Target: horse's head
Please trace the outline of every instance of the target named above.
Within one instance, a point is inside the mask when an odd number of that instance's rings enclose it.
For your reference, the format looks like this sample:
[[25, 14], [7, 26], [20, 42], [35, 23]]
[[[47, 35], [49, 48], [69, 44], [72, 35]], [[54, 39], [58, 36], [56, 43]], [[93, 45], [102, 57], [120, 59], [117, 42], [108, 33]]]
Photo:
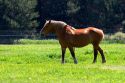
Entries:
[[64, 26], [68, 25], [66, 23], [62, 21], [48, 20], [47, 20], [40, 32], [40, 33], [44, 33], [42, 34], [46, 35], [50, 33], [60, 32], [62, 29], [60, 28], [64, 28]]
[[40, 33], [44, 33], [42, 34], [46, 35], [51, 32], [52, 28], [51, 24], [51, 20], [46, 20], [46, 22], [40, 32]]

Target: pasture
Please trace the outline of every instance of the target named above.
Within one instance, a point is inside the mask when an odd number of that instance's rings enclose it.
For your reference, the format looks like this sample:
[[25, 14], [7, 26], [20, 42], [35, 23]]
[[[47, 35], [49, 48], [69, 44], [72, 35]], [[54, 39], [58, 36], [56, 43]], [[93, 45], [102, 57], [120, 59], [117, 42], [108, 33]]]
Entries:
[[41, 40], [40, 44], [25, 44], [5, 45], [0, 45], [0, 83], [121, 83], [125, 82], [125, 45], [123, 44], [108, 44], [102, 43], [101, 46], [104, 51], [104, 52], [107, 62], [104, 64], [101, 63], [101, 57], [99, 54], [97, 58], [97, 63], [93, 64], [92, 65], [93, 57], [93, 52], [92, 45], [89, 45], [85, 47], [81, 48], [76, 48], [75, 53], [76, 53], [76, 57], [78, 61], [78, 64], [74, 64], [72, 58], [68, 49], [67, 49], [65, 58], [66, 62], [65, 64], [61, 64], [61, 51], [60, 46], [56, 40], [47, 40], [43, 41]]

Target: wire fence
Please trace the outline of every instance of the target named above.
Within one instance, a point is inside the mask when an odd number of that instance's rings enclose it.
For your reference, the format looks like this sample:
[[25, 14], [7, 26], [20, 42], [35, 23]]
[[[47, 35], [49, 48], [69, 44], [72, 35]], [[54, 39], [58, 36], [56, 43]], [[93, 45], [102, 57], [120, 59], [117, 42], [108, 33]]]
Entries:
[[9, 44], [13, 43], [14, 40], [18, 40], [17, 41], [21, 39], [30, 39], [39, 40], [44, 39], [42, 40], [49, 39], [56, 39], [57, 38], [56, 35], [52, 34], [47, 35], [46, 38], [43, 34], [39, 34], [41, 33], [34, 30], [0, 30], [0, 44]]
[[[42, 33], [41, 35], [40, 32], [36, 32], [36, 30], [0, 30], [0, 43], [4, 44], [9, 43], [13, 43], [14, 40], [25, 39], [34, 39], [39, 40], [52, 39], [56, 39], [57, 38], [55, 34], [50, 34], [45, 37]], [[105, 35], [106, 35], [110, 36], [114, 34], [115, 33], [110, 33], [113, 32], [119, 32], [117, 31], [112, 30], [114, 29], [107, 29], [109, 30], [104, 30]], [[125, 31], [119, 31], [122, 32], [124, 33]]]

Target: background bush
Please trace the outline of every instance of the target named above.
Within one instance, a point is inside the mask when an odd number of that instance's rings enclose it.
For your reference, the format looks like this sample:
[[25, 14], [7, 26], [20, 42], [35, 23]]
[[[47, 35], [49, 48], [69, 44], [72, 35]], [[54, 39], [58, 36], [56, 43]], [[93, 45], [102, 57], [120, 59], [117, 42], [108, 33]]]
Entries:
[[117, 33], [109, 35], [105, 35], [105, 39], [104, 37], [105, 42], [110, 43], [125, 43], [125, 33], [121, 32], [117, 32]]

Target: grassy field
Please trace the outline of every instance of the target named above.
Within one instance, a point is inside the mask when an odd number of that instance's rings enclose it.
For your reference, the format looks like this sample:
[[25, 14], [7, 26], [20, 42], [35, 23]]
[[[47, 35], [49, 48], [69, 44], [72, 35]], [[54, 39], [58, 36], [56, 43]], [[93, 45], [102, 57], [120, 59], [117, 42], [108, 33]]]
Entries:
[[101, 44], [102, 49], [103, 48], [105, 56], [106, 56], [107, 63], [106, 64], [102, 64], [100, 55], [98, 55], [97, 62], [98, 63], [92, 64], [93, 56], [93, 50], [91, 45], [89, 45], [83, 48], [77, 48], [76, 51], [76, 56], [78, 60], [78, 64], [74, 64], [73, 61], [72, 57], [70, 55], [69, 50], [67, 50], [65, 59], [66, 63], [65, 64], [61, 64], [61, 54], [60, 45], [56, 42], [58, 41], [51, 41], [47, 40], [49, 41], [45, 41], [41, 44], [36, 44], [16, 45], [0, 45], [0, 83], [124, 83], [125, 81], [125, 45], [123, 44]]

